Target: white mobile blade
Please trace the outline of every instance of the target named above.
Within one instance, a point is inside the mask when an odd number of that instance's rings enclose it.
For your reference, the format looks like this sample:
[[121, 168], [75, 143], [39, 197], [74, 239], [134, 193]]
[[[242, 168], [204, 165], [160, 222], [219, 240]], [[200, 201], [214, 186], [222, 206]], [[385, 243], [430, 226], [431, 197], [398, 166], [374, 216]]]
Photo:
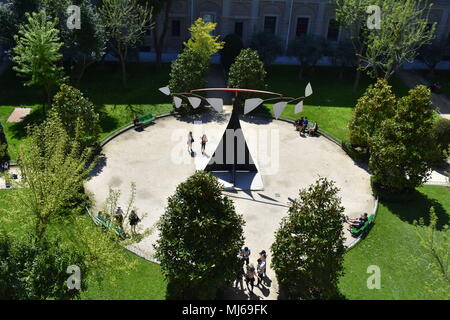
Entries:
[[207, 100], [210, 105], [215, 109], [215, 111], [219, 112], [219, 113], [223, 111], [223, 99], [221, 98], [208, 98]]
[[174, 104], [177, 109], [180, 108], [182, 101], [182, 99], [178, 97], [174, 97]]
[[171, 92], [170, 91], [169, 87], [166, 86], [166, 87], [159, 88], [159, 92], [160, 91], [166, 95], [170, 95]]
[[199, 108], [200, 102], [201, 104], [201, 99], [196, 97], [188, 97], [188, 99], [193, 108], [196, 109], [198, 106]]
[[287, 104], [287, 102], [278, 102], [273, 106], [275, 115], [275, 118], [278, 119], [280, 115], [281, 115], [285, 108]]
[[311, 95], [312, 95], [313, 91], [312, 90], [311, 84], [309, 82], [305, 89], [305, 97], [307, 97]]
[[303, 110], [303, 101], [300, 101], [295, 107], [295, 112], [296, 114], [302, 112]]
[[253, 98], [251, 99], [247, 99], [245, 102], [244, 110], [244, 114], [247, 114], [252, 111], [257, 107], [263, 102], [263, 100], [259, 98]]

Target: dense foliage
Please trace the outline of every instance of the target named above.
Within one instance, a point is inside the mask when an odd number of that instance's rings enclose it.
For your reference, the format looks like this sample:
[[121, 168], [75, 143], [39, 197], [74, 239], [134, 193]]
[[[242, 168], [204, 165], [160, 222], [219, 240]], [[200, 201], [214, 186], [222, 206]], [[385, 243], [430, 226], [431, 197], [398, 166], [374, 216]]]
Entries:
[[68, 85], [63, 84], [60, 88], [59, 92], [55, 95], [52, 107], [52, 112], [56, 113], [70, 138], [75, 139], [79, 144], [81, 150], [96, 145], [99, 135], [101, 129], [99, 123], [99, 115], [96, 111], [94, 106], [79, 90]]
[[320, 59], [326, 52], [326, 40], [322, 37], [307, 35], [298, 38], [292, 41], [288, 49], [288, 55], [295, 57], [299, 60], [300, 64], [299, 78], [302, 79], [303, 74], [304, 70], [315, 66]]
[[332, 182], [322, 177], [306, 189], [300, 190], [299, 197], [292, 202], [288, 212], [288, 216], [283, 219], [279, 228], [275, 235], [275, 241], [272, 246], [272, 266], [275, 271], [281, 288], [290, 299], [330, 299], [339, 297], [337, 286], [339, 277], [343, 275], [344, 245], [344, 239], [342, 227], [345, 219], [340, 199], [337, 195], [339, 191]]
[[272, 33], [268, 32], [260, 32], [253, 35], [251, 41], [250, 47], [258, 52], [259, 58], [265, 63], [263, 64], [269, 65], [273, 63], [277, 57], [283, 53], [282, 39], [276, 35]]
[[352, 118], [349, 123], [350, 142], [356, 146], [368, 147], [368, 140], [381, 125], [383, 120], [390, 118], [394, 115], [396, 103], [396, 98], [392, 91], [392, 88], [386, 80], [380, 79], [373, 85], [370, 85], [366, 90], [363, 96], [359, 98], [353, 112]]
[[217, 179], [209, 173], [197, 171], [194, 175], [177, 187], [175, 194], [168, 198], [168, 205], [158, 224], [160, 236], [155, 247], [157, 259], [160, 261], [162, 270], [169, 282], [168, 287], [169, 298], [180, 299], [212, 299], [216, 297], [217, 290], [228, 281], [232, 281], [241, 263], [237, 255], [244, 242], [243, 231], [244, 219], [236, 213], [232, 201], [227, 197], [222, 195], [222, 186]]
[[409, 91], [409, 95], [399, 99], [395, 107], [395, 115], [383, 121], [373, 136], [368, 139], [371, 151], [369, 165], [377, 185], [390, 192], [396, 192], [413, 189], [426, 181], [431, 171], [431, 163], [435, 148], [432, 134], [433, 120], [433, 110], [431, 110], [430, 91], [427, 87], [421, 85]]

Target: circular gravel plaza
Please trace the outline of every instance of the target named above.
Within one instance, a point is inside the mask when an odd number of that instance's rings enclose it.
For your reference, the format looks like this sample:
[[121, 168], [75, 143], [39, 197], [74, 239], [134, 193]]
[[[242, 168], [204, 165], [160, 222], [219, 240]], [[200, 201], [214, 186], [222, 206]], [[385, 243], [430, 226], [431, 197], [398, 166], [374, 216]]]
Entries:
[[[261, 175], [261, 181], [256, 181], [256, 190], [224, 190], [224, 194], [233, 200], [237, 212], [243, 215], [245, 221], [244, 232], [246, 243], [252, 253], [249, 260], [255, 264], [260, 251], [264, 249], [269, 253], [267, 275], [270, 280], [266, 289], [255, 288], [253, 298], [262, 299], [277, 299], [278, 289], [274, 272], [270, 267], [270, 247], [282, 218], [286, 216], [290, 201], [298, 196], [299, 189], [307, 187], [322, 176], [335, 181], [347, 216], [355, 218], [366, 212], [371, 213], [375, 203], [370, 186], [370, 175], [362, 168], [355, 164], [340, 147], [323, 136], [313, 137], [302, 137], [289, 122], [261, 117], [241, 116], [241, 124], [251, 154]], [[128, 130], [110, 141], [103, 147], [104, 158], [93, 172], [91, 178], [86, 184], [86, 188], [93, 194], [95, 202], [95, 213], [102, 208], [110, 188], [120, 189], [122, 193], [119, 203], [125, 207], [130, 191], [130, 183], [135, 182], [137, 191], [135, 205], [139, 213], [148, 213], [141, 223], [141, 228], [153, 226], [163, 213], [167, 203], [167, 198], [174, 193], [177, 185], [184, 181], [198, 169], [204, 168], [220, 141], [231, 114], [230, 107], [221, 114], [215, 113], [206, 113], [195, 119], [170, 116], [158, 119], [143, 131]], [[133, 246], [150, 257], [154, 252], [153, 245], [158, 237], [157, 231]], [[193, 131], [195, 156], [191, 156], [187, 149], [187, 133]], [[230, 289], [230, 298], [246, 299], [248, 292]], [[208, 138], [205, 156], [200, 153], [200, 137], [204, 132]], [[347, 247], [355, 240], [343, 225]]]

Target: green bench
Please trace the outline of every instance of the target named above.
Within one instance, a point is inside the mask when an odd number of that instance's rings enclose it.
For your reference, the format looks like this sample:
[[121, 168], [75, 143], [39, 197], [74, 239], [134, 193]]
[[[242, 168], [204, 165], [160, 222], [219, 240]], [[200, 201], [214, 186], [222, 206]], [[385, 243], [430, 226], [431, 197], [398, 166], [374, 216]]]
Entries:
[[109, 230], [115, 231], [114, 232], [115, 234], [122, 238], [126, 238], [126, 234], [119, 228], [114, 226], [114, 224], [103, 216], [97, 216], [99, 215], [95, 216], [94, 215], [93, 219], [96, 224], [101, 226]]
[[369, 216], [367, 221], [364, 224], [364, 225], [359, 228], [352, 227], [354, 228], [351, 229], [351, 233], [353, 236], [357, 236], [367, 231], [374, 220], [375, 218], [375, 214], [373, 214]]
[[135, 128], [136, 127], [141, 127], [141, 128], [155, 121], [157, 119], [150, 113], [139, 117], [138, 116], [139, 122], [134, 121]]

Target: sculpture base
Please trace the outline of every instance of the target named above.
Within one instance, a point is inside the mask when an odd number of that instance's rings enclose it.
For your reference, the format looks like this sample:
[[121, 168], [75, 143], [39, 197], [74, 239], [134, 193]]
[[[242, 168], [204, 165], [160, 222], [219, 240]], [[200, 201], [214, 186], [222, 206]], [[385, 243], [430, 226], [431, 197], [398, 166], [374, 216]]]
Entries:
[[216, 171], [211, 173], [218, 178], [220, 183], [224, 184], [224, 190], [229, 191], [260, 191], [264, 190], [263, 182], [261, 174], [258, 172], [244, 172], [236, 171], [236, 180], [233, 186], [232, 172], [220, 172]]

